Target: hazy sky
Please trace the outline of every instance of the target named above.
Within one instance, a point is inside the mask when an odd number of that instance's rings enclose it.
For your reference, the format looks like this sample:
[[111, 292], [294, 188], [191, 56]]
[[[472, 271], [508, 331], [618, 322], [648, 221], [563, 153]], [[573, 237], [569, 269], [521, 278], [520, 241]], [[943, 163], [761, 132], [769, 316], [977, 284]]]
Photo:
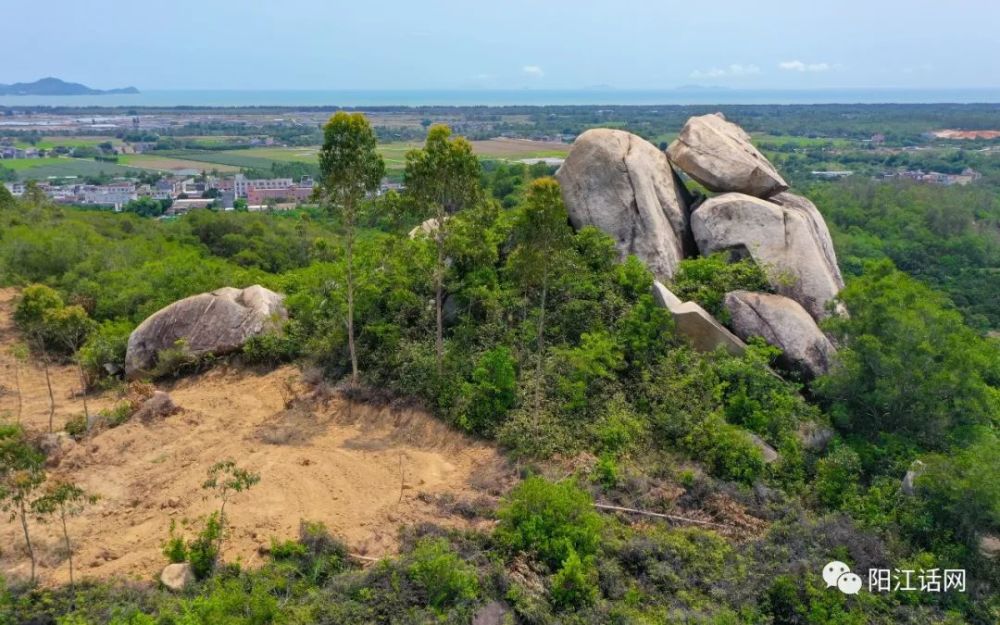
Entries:
[[600, 85], [618, 88], [659, 89], [694, 84], [749, 88], [902, 87], [1000, 87], [1000, 2], [993, 0], [754, 0], [722, 1], [622, 0], [602, 2], [585, 0], [354, 0], [346, 3], [333, 0], [0, 0], [0, 83], [27, 81], [50, 75], [103, 88], [131, 85], [144, 89], [259, 89], [582, 88]]

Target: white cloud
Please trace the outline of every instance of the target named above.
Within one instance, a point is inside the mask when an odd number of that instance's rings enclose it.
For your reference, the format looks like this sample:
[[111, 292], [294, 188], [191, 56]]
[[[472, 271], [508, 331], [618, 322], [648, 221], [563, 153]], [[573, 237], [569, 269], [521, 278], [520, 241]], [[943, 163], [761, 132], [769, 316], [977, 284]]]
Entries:
[[830, 70], [832, 66], [828, 63], [823, 62], [819, 63], [805, 63], [799, 60], [794, 60], [792, 61], [784, 61], [779, 63], [778, 67], [783, 70], [789, 71], [808, 72], [824, 72]]
[[723, 68], [714, 67], [706, 70], [695, 70], [689, 75], [693, 78], [717, 78], [730, 76], [735, 77], [759, 74], [761, 69], [757, 66], [752, 64], [742, 65], [744, 64], [732, 64]]
[[522, 67], [523, 72], [528, 75], [536, 78], [540, 78], [544, 76], [544, 72], [542, 68], [536, 65], [527, 65]]

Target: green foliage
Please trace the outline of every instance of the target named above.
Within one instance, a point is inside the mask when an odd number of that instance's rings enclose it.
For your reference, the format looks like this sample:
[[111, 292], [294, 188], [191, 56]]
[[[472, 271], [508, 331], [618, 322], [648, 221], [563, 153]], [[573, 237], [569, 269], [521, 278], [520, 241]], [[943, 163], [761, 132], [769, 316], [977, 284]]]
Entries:
[[976, 433], [973, 442], [966, 447], [950, 455], [935, 454], [925, 458], [926, 470], [916, 480], [917, 487], [942, 528], [949, 528], [971, 544], [980, 532], [995, 532], [1000, 530], [1000, 438], [990, 429], [982, 429]]
[[163, 545], [162, 552], [170, 563], [182, 563], [187, 561], [189, 555], [187, 546], [182, 536], [177, 533], [175, 520], [171, 520], [168, 538]]
[[407, 194], [425, 207], [424, 218], [453, 214], [476, 203], [481, 196], [479, 161], [473, 153], [471, 144], [463, 137], [452, 137], [450, 127], [438, 124], [429, 129], [424, 148], [407, 152], [404, 179]]
[[324, 127], [324, 140], [319, 157], [324, 192], [335, 207], [346, 210], [345, 206], [359, 201], [365, 194], [376, 190], [385, 173], [384, 159], [375, 151], [377, 140], [375, 134], [363, 114], [340, 111], [333, 115]]
[[593, 508], [591, 497], [569, 481], [549, 482], [539, 477], [530, 477], [522, 482], [510, 493], [498, 514], [500, 523], [496, 531], [496, 537], [499, 543], [512, 550], [535, 554], [553, 570], [558, 570], [572, 552], [583, 558], [594, 555], [599, 547], [603, 520]]
[[29, 333], [42, 331], [46, 314], [63, 308], [64, 304], [62, 298], [54, 289], [42, 284], [33, 284], [28, 286], [23, 290], [13, 315], [13, 320], [22, 331]]
[[135, 411], [136, 407], [131, 401], [125, 400], [117, 403], [112, 407], [101, 410], [98, 415], [107, 427], [114, 428], [124, 424], [131, 418]]
[[208, 517], [203, 528], [193, 540], [187, 544], [187, 555], [192, 571], [197, 579], [203, 580], [211, 576], [217, 565], [220, 551], [220, 543], [224, 530], [220, 521], [219, 513], [213, 512]]
[[723, 298], [727, 292], [738, 290], [765, 292], [772, 290], [766, 273], [750, 258], [744, 258], [730, 263], [727, 253], [717, 253], [709, 256], [682, 260], [670, 286], [672, 292], [683, 301], [695, 301], [711, 314], [724, 322], [728, 321], [728, 313], [723, 306]]
[[133, 327], [128, 321], [104, 321], [89, 336], [78, 352], [79, 361], [87, 376], [89, 384], [93, 384], [97, 381], [111, 374], [124, 371], [127, 342]]
[[462, 394], [465, 407], [464, 413], [459, 417], [458, 424], [467, 431], [489, 434], [505, 419], [509, 410], [515, 405], [516, 399], [517, 381], [515, 368], [516, 363], [511, 352], [508, 348], [501, 346], [484, 353], [480, 356], [472, 373], [472, 380], [464, 385]]
[[301, 354], [302, 348], [296, 337], [285, 331], [269, 332], [251, 337], [244, 345], [242, 351], [242, 357], [245, 363], [253, 365], [274, 366], [282, 363], [292, 361]]
[[858, 478], [861, 473], [861, 461], [857, 453], [847, 445], [838, 445], [826, 456], [818, 461], [816, 468], [816, 477], [814, 488], [817, 498], [822, 505], [832, 509], [840, 509], [846, 501], [856, 494], [858, 486]]
[[995, 424], [1000, 408], [1000, 347], [976, 336], [942, 297], [883, 261], [866, 265], [864, 274], [851, 282], [841, 294], [851, 316], [830, 320], [829, 327], [844, 344], [840, 351], [841, 366], [816, 383], [817, 391], [825, 398], [835, 419], [842, 427], [870, 436], [880, 431], [897, 432], [911, 437], [927, 448], [940, 449], [948, 443], [950, 434], [962, 426]]
[[411, 561], [407, 570], [409, 575], [427, 594], [429, 605], [440, 611], [457, 603], [477, 600], [479, 593], [479, 584], [475, 569], [464, 561], [452, 550], [445, 539], [425, 539], [418, 544], [409, 556]]
[[552, 580], [551, 595], [554, 605], [561, 610], [577, 609], [594, 603], [600, 594], [597, 583], [597, 570], [594, 564], [594, 557], [591, 556], [584, 560], [575, 551], [570, 550], [569, 554], [558, 571], [554, 575]]

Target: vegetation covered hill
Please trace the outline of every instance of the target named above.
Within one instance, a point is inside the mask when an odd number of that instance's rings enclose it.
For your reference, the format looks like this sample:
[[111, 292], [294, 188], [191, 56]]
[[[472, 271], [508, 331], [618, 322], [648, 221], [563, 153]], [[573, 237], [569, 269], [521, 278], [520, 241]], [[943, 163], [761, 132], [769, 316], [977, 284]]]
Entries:
[[[937, 285], [962, 278], [932, 261], [899, 270], [900, 258], [916, 259], [910, 227], [888, 225], [831, 192], [819, 205], [830, 208], [840, 257], [850, 279], [841, 297], [852, 314], [827, 327], [840, 341], [841, 366], [806, 387], [775, 365], [775, 350], [757, 343], [743, 356], [695, 352], [675, 333], [669, 313], [653, 304], [650, 272], [633, 257], [619, 264], [613, 241], [594, 228], [570, 229], [557, 184], [537, 168], [503, 166], [484, 174], [465, 142], [433, 130], [425, 149], [407, 156], [407, 193], [368, 199], [366, 192], [381, 174], [370, 137], [355, 120], [345, 119], [321, 156], [329, 203], [280, 215], [196, 212], [173, 221], [51, 207], [32, 192], [20, 201], [0, 197], [0, 268], [6, 282], [28, 286], [19, 320], [36, 353], [79, 360], [91, 385], [113, 385], [129, 331], [150, 313], [181, 297], [223, 286], [261, 284], [286, 294], [291, 319], [281, 333], [253, 340], [241, 356], [243, 363], [268, 366], [291, 360], [323, 367], [330, 380], [357, 374], [348, 396], [375, 388], [418, 401], [453, 427], [499, 442], [529, 475], [494, 509], [471, 512], [497, 520], [494, 531], [450, 531], [424, 524], [407, 531], [400, 556], [363, 569], [317, 526], [305, 524], [299, 541], [275, 543], [265, 566], [252, 570], [231, 562], [203, 568], [200, 581], [182, 595], [117, 581], [41, 591], [9, 579], [0, 603], [13, 622], [112, 623], [465, 623], [482, 610], [506, 610], [525, 623], [997, 623], [1000, 567], [980, 550], [984, 539], [1000, 531], [1000, 345], [973, 330], [951, 301], [908, 272]], [[966, 592], [866, 591], [852, 597], [825, 587], [819, 571], [833, 559], [854, 569], [967, 569]], [[672, 288], [712, 309], [727, 291], [764, 282], [753, 264], [710, 257], [684, 260]], [[608, 515], [592, 507], [593, 501], [701, 521], [671, 524], [632, 514]], [[884, 213], [907, 225], [934, 218], [903, 201], [883, 200]], [[807, 445], [799, 430], [828, 426], [835, 432], [826, 446]], [[81, 346], [59, 341], [68, 317], [86, 330]], [[937, 215], [964, 224], [954, 236], [974, 236], [979, 215]], [[436, 216], [440, 235], [407, 237], [411, 227]], [[918, 458], [924, 465], [910, 496], [899, 483]], [[768, 463], [748, 431], [779, 450], [778, 461]], [[988, 267], [982, 257], [966, 253], [959, 262], [974, 273]], [[867, 225], [877, 232], [878, 245], [864, 245]], [[2, 440], [22, 440], [16, 426]]]

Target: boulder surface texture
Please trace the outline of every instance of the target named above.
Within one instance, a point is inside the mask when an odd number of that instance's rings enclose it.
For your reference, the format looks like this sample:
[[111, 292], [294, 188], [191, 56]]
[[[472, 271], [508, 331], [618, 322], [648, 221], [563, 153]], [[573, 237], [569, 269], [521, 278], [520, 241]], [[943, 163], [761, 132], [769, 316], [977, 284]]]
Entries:
[[764, 198], [786, 190], [789, 186], [772, 165], [752, 144], [749, 135], [740, 127], [726, 120], [720, 112], [691, 118], [686, 122], [677, 139], [668, 147], [667, 154], [673, 164], [713, 192], [738, 192]]
[[825, 227], [817, 228], [816, 216], [793, 201], [783, 205], [741, 193], [726, 193], [709, 199], [700, 205], [691, 215], [692, 230], [699, 249], [705, 255], [725, 251], [752, 258], [767, 274], [772, 286], [777, 292], [798, 302], [817, 320], [828, 315], [827, 307], [844, 286]]
[[781, 363], [784, 367], [801, 372], [804, 378], [812, 379], [829, 371], [836, 351], [833, 345], [820, 329], [815, 321], [801, 305], [785, 296], [745, 291], [734, 291], [726, 294], [723, 303], [730, 316], [730, 324], [735, 334], [745, 341], [755, 336], [761, 337], [768, 343], [782, 350]]
[[274, 329], [287, 315], [283, 302], [283, 296], [257, 285], [241, 289], [227, 287], [211, 292], [192, 296], [176, 302], [156, 312], [140, 324], [129, 337], [126, 355], [126, 375], [133, 378], [151, 374], [155, 368], [161, 351], [175, 346], [182, 340], [189, 355], [196, 358], [207, 355], [220, 355], [239, 350], [250, 338]]
[[564, 163], [556, 174], [572, 225], [578, 230], [586, 225], [595, 226], [612, 237], [622, 258], [634, 253], [661, 280], [670, 280], [683, 257], [695, 252], [688, 221], [687, 193], [671, 167], [664, 153], [640, 137], [623, 131], [610, 129], [593, 129], [585, 132], [576, 139]]

